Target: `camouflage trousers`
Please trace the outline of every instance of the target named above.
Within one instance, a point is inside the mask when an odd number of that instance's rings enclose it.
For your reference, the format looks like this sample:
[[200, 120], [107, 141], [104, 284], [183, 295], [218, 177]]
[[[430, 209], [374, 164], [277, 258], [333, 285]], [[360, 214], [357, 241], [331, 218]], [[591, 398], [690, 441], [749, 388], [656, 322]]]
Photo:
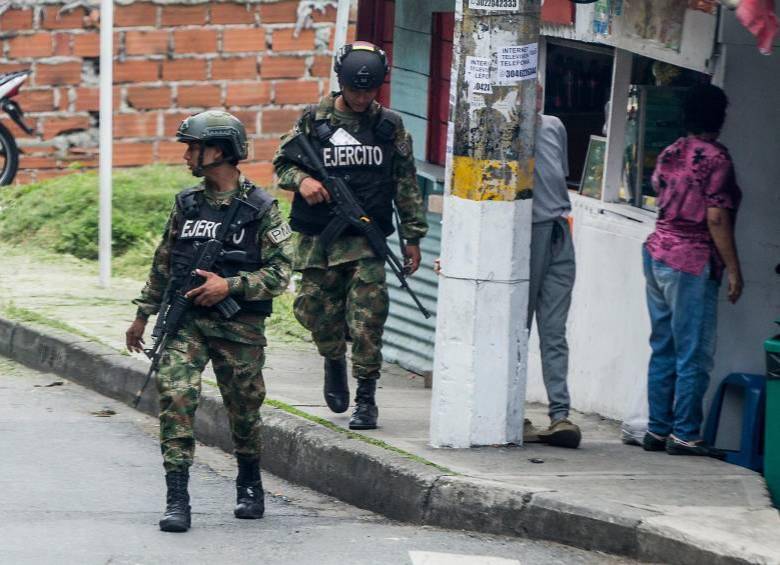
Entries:
[[160, 409], [159, 413], [161, 450], [166, 471], [180, 470], [192, 464], [194, 452], [194, 419], [201, 391], [201, 374], [210, 359], [228, 416], [235, 452], [242, 455], [259, 456], [261, 448], [261, 424], [260, 409], [266, 394], [262, 370], [264, 363], [264, 339], [261, 332], [256, 343], [245, 343], [204, 333], [197, 323], [190, 320], [167, 346], [163, 354], [157, 378]]
[[312, 337], [321, 355], [330, 359], [342, 358], [346, 352], [346, 329], [352, 341], [352, 365], [354, 378], [377, 377], [382, 363], [381, 347], [384, 325], [388, 315], [389, 301], [385, 278], [384, 264], [380, 259], [370, 258], [337, 265], [327, 269], [311, 268], [303, 270], [301, 286], [294, 303], [294, 314], [298, 321], [312, 333]]

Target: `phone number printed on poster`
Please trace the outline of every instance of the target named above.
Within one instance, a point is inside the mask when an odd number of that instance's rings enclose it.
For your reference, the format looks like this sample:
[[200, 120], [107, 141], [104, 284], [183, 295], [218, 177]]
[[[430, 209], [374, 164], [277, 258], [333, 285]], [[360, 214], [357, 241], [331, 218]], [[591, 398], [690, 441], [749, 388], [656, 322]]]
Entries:
[[498, 54], [498, 84], [514, 84], [526, 80], [535, 79], [537, 75], [538, 57], [538, 43], [526, 44], [528, 45], [510, 46], [501, 48]]
[[498, 11], [519, 10], [519, 0], [469, 0], [469, 8], [490, 11]]
[[466, 79], [472, 93], [477, 94], [491, 94], [493, 91], [491, 82], [490, 71], [491, 59], [485, 58], [466, 56]]

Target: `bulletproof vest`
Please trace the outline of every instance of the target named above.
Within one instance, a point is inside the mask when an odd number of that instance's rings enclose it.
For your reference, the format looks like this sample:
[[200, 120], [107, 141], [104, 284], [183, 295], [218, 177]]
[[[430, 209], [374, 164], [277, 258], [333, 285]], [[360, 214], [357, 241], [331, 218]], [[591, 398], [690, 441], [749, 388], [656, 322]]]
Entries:
[[[216, 238], [220, 227], [227, 214], [228, 206], [217, 208], [208, 203], [202, 190], [188, 189], [179, 193], [176, 198], [177, 210], [177, 231], [176, 240], [172, 248], [171, 265], [171, 273], [173, 286], [182, 285], [188, 276], [199, 245], [211, 239]], [[262, 266], [262, 254], [258, 239], [259, 222], [274, 202], [272, 198], [262, 191], [253, 186], [248, 193], [245, 199], [251, 206], [243, 205], [239, 208], [234, 221], [223, 242], [224, 257], [215, 263], [214, 272], [224, 278], [237, 276], [240, 271], [251, 272], [259, 270]], [[242, 311], [266, 315], [272, 312], [272, 300], [249, 301], [236, 297]]]
[[[340, 126], [333, 126], [328, 118], [320, 120], [314, 119], [315, 109], [310, 107], [311, 132], [310, 140], [325, 167], [332, 176], [341, 178], [346, 182], [365, 211], [387, 236], [393, 232], [393, 202], [396, 190], [392, 167], [395, 150], [395, 136], [401, 121], [397, 115], [383, 108], [372, 120], [362, 120], [358, 131], [348, 131]], [[293, 230], [311, 235], [320, 234], [333, 217], [330, 206], [324, 202], [310, 207], [300, 194], [296, 192], [292, 205], [290, 226]], [[354, 228], [348, 228], [344, 233], [359, 234]]]

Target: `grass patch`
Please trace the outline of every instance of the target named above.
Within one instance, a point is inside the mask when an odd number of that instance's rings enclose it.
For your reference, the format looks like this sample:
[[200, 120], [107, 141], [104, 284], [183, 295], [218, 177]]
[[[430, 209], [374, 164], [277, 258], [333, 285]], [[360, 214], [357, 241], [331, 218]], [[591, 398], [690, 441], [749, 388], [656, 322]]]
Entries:
[[[0, 241], [13, 245], [24, 252], [52, 254], [54, 258], [66, 256], [74, 257], [91, 267], [95, 266], [98, 255], [98, 175], [93, 172], [82, 172], [21, 186], [4, 186], [0, 192]], [[145, 167], [117, 170], [113, 174], [113, 215], [112, 268], [114, 275], [141, 281], [146, 279], [156, 247], [161, 237], [177, 192], [198, 182], [184, 167], [153, 165]], [[289, 342], [309, 339], [309, 333], [299, 325], [292, 312], [293, 296], [286, 294], [274, 300], [274, 314], [266, 321], [270, 338]], [[289, 216], [290, 204], [285, 198], [279, 198], [279, 205], [284, 217]]]
[[19, 322], [33, 323], [45, 326], [68, 333], [75, 334], [88, 339], [91, 341], [96, 341], [94, 337], [66, 323], [56, 319], [48, 317], [37, 312], [21, 307], [17, 306], [11, 303], [0, 306], [0, 312], [9, 319]]

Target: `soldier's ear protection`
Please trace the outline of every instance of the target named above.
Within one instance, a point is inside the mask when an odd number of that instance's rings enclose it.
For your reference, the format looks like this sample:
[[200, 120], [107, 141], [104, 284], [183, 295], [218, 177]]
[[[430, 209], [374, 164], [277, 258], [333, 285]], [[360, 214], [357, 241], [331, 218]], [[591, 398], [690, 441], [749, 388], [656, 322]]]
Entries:
[[384, 70], [385, 77], [389, 72], [389, 65], [385, 51], [375, 45], [368, 42], [359, 41], [352, 44], [346, 44], [340, 48], [334, 60], [334, 70], [337, 76], [340, 75], [344, 61], [348, 54], [354, 51], [367, 51], [372, 52], [378, 55]]

